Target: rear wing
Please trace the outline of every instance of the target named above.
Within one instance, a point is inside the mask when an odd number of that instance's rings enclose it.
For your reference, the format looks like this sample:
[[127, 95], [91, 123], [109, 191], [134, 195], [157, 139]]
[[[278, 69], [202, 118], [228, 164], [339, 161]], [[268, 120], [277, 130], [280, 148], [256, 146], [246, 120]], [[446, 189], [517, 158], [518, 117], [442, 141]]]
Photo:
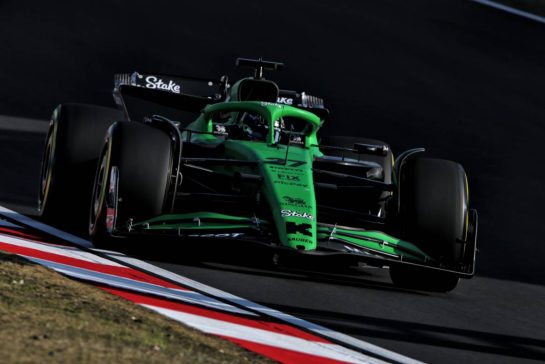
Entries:
[[[223, 76], [218, 80], [214, 80], [181, 76], [133, 72], [114, 75], [114, 87], [113, 94], [116, 105], [125, 113], [128, 120], [139, 120], [146, 116], [157, 114], [157, 107], [161, 108], [162, 115], [170, 115], [170, 118], [179, 119], [182, 113], [189, 114], [181, 117], [187, 117], [196, 116], [207, 105], [227, 100], [230, 87], [227, 76]], [[280, 90], [277, 99], [277, 103], [298, 107], [314, 113], [323, 120], [329, 115], [329, 110], [325, 108], [323, 99], [305, 93], [288, 90]]]
[[123, 110], [129, 120], [135, 120], [146, 114], [142, 109], [142, 105], [149, 104], [152, 109], [157, 106], [192, 113], [198, 113], [208, 104], [225, 101], [229, 86], [227, 77], [223, 76], [219, 81], [189, 77], [132, 72], [134, 73], [116, 74], [114, 78], [114, 87], [113, 94], [116, 105]]
[[148, 74], [133, 72], [134, 73], [118, 74], [114, 75], [114, 92], [120, 89], [120, 86], [129, 86], [140, 87], [152, 90], [164, 91], [175, 94], [182, 94], [207, 98], [212, 99], [221, 99], [225, 98], [227, 87], [228, 89], [227, 77], [223, 76], [219, 81], [189, 77], [158, 74]]
[[309, 111], [315, 114], [322, 120], [329, 116], [329, 110], [325, 108], [323, 99], [315, 96], [309, 95], [304, 92], [299, 93], [299, 92], [288, 90], [280, 90], [278, 100], [277, 98], [277, 103], [293, 106]]

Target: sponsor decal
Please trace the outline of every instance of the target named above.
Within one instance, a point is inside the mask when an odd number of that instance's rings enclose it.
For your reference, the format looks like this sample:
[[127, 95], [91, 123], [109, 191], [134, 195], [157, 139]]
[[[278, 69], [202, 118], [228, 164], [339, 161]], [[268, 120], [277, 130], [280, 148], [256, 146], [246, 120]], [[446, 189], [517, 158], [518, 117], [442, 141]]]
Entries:
[[294, 243], [298, 244], [296, 246], [298, 247], [302, 244], [312, 245], [312, 241], [308, 239], [301, 238], [297, 238], [293, 239], [294, 238], [289, 238], [288, 241], [292, 242], [290, 243]]
[[298, 197], [284, 196], [283, 195], [283, 199], [285, 202], [287, 204], [300, 207], [307, 207], [307, 205], [304, 199]]
[[177, 84], [171, 80], [170, 79], [168, 83], [166, 83], [161, 79], [155, 76], [147, 76], [145, 79], [146, 83], [145, 87], [147, 88], [154, 89], [158, 89], [168, 91], [179, 94], [181, 86]]
[[278, 97], [277, 99], [277, 103], [281, 104], [292, 105], [293, 105], [293, 98], [282, 97]]
[[189, 234], [184, 236], [189, 237], [208, 238], [238, 238], [245, 235], [243, 234], [245, 233], [224, 233], [216, 234], [212, 233], [210, 234]]
[[[268, 168], [273, 171], [278, 172], [294, 174], [303, 175], [307, 172], [296, 167], [306, 164], [306, 162], [302, 161], [296, 161], [291, 165], [269, 165]], [[279, 159], [270, 157], [266, 159], [276, 161]]]
[[305, 213], [307, 212], [300, 213], [292, 210], [286, 209], [282, 209], [281, 212], [281, 216], [284, 217], [295, 217], [304, 218], [310, 220], [314, 220], [314, 218], [312, 215]]
[[[286, 230], [287, 234], [301, 234], [303, 235], [312, 237], [312, 230], [311, 232], [312, 225], [307, 223], [286, 222]], [[294, 238], [290, 238], [291, 241]]]
[[308, 188], [308, 184], [300, 183], [289, 182], [281, 181], [274, 181], [275, 184], [286, 185], [286, 186], [295, 187], [304, 188]]
[[283, 108], [283, 106], [275, 103], [267, 102], [261, 102], [261, 106], [274, 106], [278, 108]]
[[302, 137], [300, 136], [290, 136], [290, 143], [294, 144], [303, 145], [304, 145], [304, 141]]
[[225, 126], [223, 125], [216, 124], [215, 127], [215, 134], [226, 135], [228, 135], [227, 131]]
[[[273, 184], [278, 184], [296, 187], [308, 188], [308, 184], [302, 181], [305, 175], [305, 171], [297, 168], [292, 168], [288, 166], [270, 165], [268, 167], [271, 171], [271, 172], [275, 173], [277, 178], [273, 180]], [[303, 164], [306, 162], [302, 162]]]
[[307, 238], [297, 237], [291, 237], [287, 240], [295, 242], [300, 242], [309, 243], [312, 241]]
[[278, 172], [277, 176], [279, 180], [287, 181], [300, 182], [300, 177], [296, 175], [281, 174], [279, 173]]

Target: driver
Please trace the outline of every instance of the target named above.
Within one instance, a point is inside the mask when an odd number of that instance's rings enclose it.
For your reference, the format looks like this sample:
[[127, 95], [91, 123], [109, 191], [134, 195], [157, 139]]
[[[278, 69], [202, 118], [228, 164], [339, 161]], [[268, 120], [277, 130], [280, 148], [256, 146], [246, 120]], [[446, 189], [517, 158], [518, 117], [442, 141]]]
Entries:
[[269, 127], [268, 123], [262, 115], [253, 113], [243, 112], [239, 114], [238, 123], [241, 127], [244, 135], [250, 140], [256, 140], [265, 141], [268, 133]]
[[[256, 113], [241, 112], [238, 117], [237, 121], [241, 128], [242, 134], [249, 140], [266, 141], [269, 130], [269, 124], [265, 118], [261, 115]], [[283, 118], [279, 118], [274, 123], [273, 131], [274, 135], [274, 143], [279, 143], [282, 137], [282, 132], [285, 128], [285, 123]]]
[[286, 129], [285, 128], [285, 123], [283, 118], [281, 116], [279, 119], [274, 122], [274, 142], [275, 144], [279, 143], [282, 136], [282, 130]]

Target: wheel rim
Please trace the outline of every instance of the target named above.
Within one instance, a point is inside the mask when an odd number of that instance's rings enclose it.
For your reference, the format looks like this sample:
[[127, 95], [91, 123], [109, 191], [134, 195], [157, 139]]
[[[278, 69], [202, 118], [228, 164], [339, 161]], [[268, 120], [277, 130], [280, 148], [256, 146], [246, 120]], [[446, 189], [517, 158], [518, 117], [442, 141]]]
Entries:
[[49, 127], [47, 139], [41, 166], [40, 181], [39, 209], [41, 211], [44, 209], [51, 183], [52, 169], [53, 165], [54, 147], [54, 140], [55, 128], [53, 122], [52, 122]]
[[89, 223], [89, 231], [92, 236], [96, 232], [97, 226], [100, 222], [99, 221], [103, 207], [104, 196], [105, 190], [105, 186], [107, 182], [107, 170], [108, 166], [107, 149], [106, 147], [101, 156], [100, 163], [95, 179], [92, 198], [91, 203], [91, 207]]

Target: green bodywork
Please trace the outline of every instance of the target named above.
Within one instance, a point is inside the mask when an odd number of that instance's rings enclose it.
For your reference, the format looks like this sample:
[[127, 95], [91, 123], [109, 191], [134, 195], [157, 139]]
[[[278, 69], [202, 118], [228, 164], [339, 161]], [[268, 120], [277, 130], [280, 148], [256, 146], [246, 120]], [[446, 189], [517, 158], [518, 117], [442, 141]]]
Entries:
[[[260, 192], [268, 202], [274, 221], [259, 221], [260, 226], [267, 226], [276, 231], [278, 243], [285, 247], [308, 251], [317, 250], [319, 240], [334, 239], [341, 242], [398, 259], [405, 259], [426, 262], [434, 260], [412, 244], [398, 239], [381, 232], [338, 227], [319, 224], [313, 178], [313, 162], [315, 158], [324, 156], [317, 146], [317, 132], [322, 123], [319, 117], [310, 112], [286, 105], [256, 101], [236, 102], [232, 101], [208, 105], [197, 119], [186, 127], [182, 137], [192, 142], [216, 144], [224, 143], [224, 158], [253, 162], [254, 166], [226, 165], [210, 167], [214, 172], [231, 176], [235, 173], [246, 173], [261, 176]], [[170, 229], [177, 230], [180, 235], [201, 231], [235, 232], [240, 229], [256, 227], [255, 217], [239, 217], [207, 212], [195, 212], [187, 214], [173, 214], [160, 216], [132, 225], [136, 228], [152, 231]], [[213, 116], [221, 113], [233, 115], [224, 125], [230, 125], [237, 123], [236, 116], [243, 112], [257, 114], [263, 117], [268, 124], [268, 135], [261, 141], [227, 139], [214, 134]], [[275, 122], [286, 117], [304, 120], [307, 124], [304, 135], [304, 143], [296, 145], [275, 143]]]

